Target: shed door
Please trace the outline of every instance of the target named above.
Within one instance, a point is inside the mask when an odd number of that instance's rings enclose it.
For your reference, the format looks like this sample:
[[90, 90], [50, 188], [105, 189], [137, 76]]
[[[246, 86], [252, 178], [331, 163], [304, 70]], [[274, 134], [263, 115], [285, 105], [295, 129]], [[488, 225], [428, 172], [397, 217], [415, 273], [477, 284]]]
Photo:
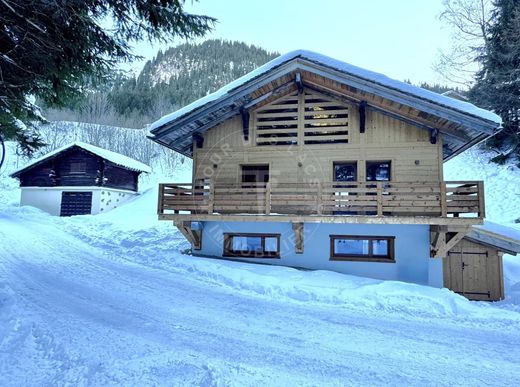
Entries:
[[62, 195], [61, 207], [60, 216], [65, 216], [80, 215], [91, 214], [92, 202], [92, 192], [63, 192]]
[[452, 290], [474, 300], [497, 300], [502, 298], [502, 294], [500, 285], [502, 272], [500, 269], [501, 262], [497, 254], [487, 248], [465, 240], [463, 240], [454, 248], [448, 253], [447, 263], [449, 267], [450, 282], [448, 287]]

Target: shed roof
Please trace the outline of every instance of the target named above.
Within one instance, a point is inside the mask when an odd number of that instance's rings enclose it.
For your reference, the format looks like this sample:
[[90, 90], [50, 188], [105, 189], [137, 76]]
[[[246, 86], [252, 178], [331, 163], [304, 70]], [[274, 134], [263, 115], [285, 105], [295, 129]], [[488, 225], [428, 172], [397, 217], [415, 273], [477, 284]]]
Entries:
[[21, 173], [58, 155], [74, 147], [77, 147], [111, 162], [123, 168], [139, 172], [151, 173], [151, 168], [148, 166], [136, 160], [118, 153], [101, 148], [93, 145], [78, 141], [76, 141], [48, 153], [39, 158], [33, 160], [28, 164], [21, 168], [11, 173], [11, 177], [18, 177]]
[[488, 245], [496, 248], [499, 250], [515, 255], [520, 252], [520, 230], [495, 223], [487, 221], [485, 221], [483, 225], [479, 225], [473, 226], [470, 232], [466, 237], [466, 238], [481, 244]]
[[[178, 140], [188, 134], [208, 130], [211, 126], [202, 119], [211, 115], [211, 120], [218, 124], [221, 117], [229, 118], [233, 114], [239, 114], [240, 108], [252, 100], [251, 93], [273, 80], [298, 69], [319, 73], [366, 92], [381, 96], [408, 106], [416, 107], [429, 114], [433, 114], [461, 125], [472, 130], [478, 130], [482, 136], [472, 136], [472, 140], [467, 142], [466, 146], [456, 146], [445, 158], [452, 156], [495, 132], [502, 122], [500, 117], [494, 113], [480, 108], [470, 103], [452, 98], [403, 82], [392, 79], [384, 75], [364, 69], [311, 51], [297, 50], [278, 57], [218, 90], [152, 123], [149, 128], [149, 136], [154, 140], [184, 154], [183, 149], [178, 148]], [[191, 151], [186, 155], [191, 156]]]

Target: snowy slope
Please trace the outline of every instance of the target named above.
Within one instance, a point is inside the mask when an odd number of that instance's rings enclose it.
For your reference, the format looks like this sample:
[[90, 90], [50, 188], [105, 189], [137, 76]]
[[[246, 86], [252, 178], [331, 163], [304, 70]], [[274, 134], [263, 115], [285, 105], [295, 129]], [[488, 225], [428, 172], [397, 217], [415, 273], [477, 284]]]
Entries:
[[0, 385], [151, 385], [162, 384], [185, 385], [384, 385], [392, 383], [449, 385], [454, 384], [514, 384], [520, 377], [520, 312], [484, 303], [472, 303], [452, 292], [415, 285], [366, 279], [321, 271], [307, 272], [286, 268], [251, 265], [185, 256], [178, 252], [188, 246], [169, 224], [156, 222], [149, 215], [155, 194], [150, 192], [124, 207], [103, 215], [69, 218], [51, 217], [35, 209], [6, 206], [0, 217], [0, 240], [9, 242], [0, 246]]
[[[397, 282], [366, 279], [323, 271], [307, 272], [287, 268], [245, 264], [192, 257], [181, 253], [189, 247], [169, 222], [159, 222], [155, 215], [158, 175], [152, 175], [143, 194], [119, 208], [101, 215], [64, 218], [52, 217], [36, 209], [17, 206], [17, 184], [0, 170], [0, 385], [191, 385], [195, 386], [246, 385], [382, 385], [394, 384], [421, 385], [515, 385], [520, 378], [520, 266], [507, 258], [505, 267], [509, 299], [499, 303], [470, 302], [450, 291]], [[483, 164], [479, 152], [448, 162], [445, 179], [485, 178], [488, 189], [488, 213], [494, 221], [505, 222], [517, 218], [519, 197], [514, 194], [520, 174], [517, 170]], [[183, 169], [173, 179], [186, 179], [191, 171]], [[508, 203], [494, 203], [507, 194]], [[501, 191], [489, 186], [501, 184]]]

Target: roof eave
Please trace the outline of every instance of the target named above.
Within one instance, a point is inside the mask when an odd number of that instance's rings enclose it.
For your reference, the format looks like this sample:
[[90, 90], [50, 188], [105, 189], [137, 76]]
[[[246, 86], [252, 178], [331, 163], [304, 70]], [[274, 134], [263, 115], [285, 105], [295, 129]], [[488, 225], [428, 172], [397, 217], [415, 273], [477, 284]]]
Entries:
[[[406, 105], [466, 127], [475, 129], [483, 133], [485, 137], [479, 136], [473, 141], [461, 148], [444, 160], [447, 160], [497, 132], [501, 124], [448, 107], [404, 92], [352, 74], [334, 69], [322, 64], [314, 62], [304, 57], [296, 56], [284, 62], [267, 72], [256, 77], [219, 98], [189, 112], [184, 115], [150, 131], [149, 138], [180, 153], [184, 154], [167, 142], [158, 140], [173, 131], [181, 128], [189, 123], [214, 112], [243, 98], [258, 88], [287, 73], [297, 70], [306, 70], [336, 81], [391, 100]], [[238, 115], [238, 106], [236, 109]]]

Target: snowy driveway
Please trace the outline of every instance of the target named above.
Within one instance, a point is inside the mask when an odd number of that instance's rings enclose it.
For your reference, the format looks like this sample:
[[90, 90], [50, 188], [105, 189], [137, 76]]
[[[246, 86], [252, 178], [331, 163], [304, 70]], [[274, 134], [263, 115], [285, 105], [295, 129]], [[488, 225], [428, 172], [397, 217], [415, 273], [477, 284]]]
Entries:
[[[110, 251], [99, 248], [109, 242], [95, 239], [92, 232], [81, 237], [73, 221], [55, 220], [42, 216], [20, 222], [21, 212], [0, 217], [0, 385], [203, 385], [380, 385], [394, 383], [420, 385], [517, 385], [520, 378], [520, 314], [495, 308], [501, 318], [492, 321], [486, 316], [494, 313], [494, 308], [469, 303], [456, 314], [428, 311], [428, 292], [415, 298], [407, 289], [411, 311], [405, 303], [388, 303], [383, 294], [359, 304], [336, 304], [279, 296], [274, 285], [263, 290], [245, 274], [240, 281], [229, 279], [243, 272], [239, 264], [184, 257], [173, 251], [179, 265], [166, 270], [130, 262], [123, 255], [124, 249]], [[275, 284], [287, 276], [297, 292], [299, 284], [312, 283], [314, 274], [248, 265], [246, 270]], [[485, 315], [482, 319], [473, 319], [473, 308]], [[345, 278], [345, 283], [352, 277], [335, 275], [330, 279]], [[292, 274], [304, 280], [291, 280]]]

